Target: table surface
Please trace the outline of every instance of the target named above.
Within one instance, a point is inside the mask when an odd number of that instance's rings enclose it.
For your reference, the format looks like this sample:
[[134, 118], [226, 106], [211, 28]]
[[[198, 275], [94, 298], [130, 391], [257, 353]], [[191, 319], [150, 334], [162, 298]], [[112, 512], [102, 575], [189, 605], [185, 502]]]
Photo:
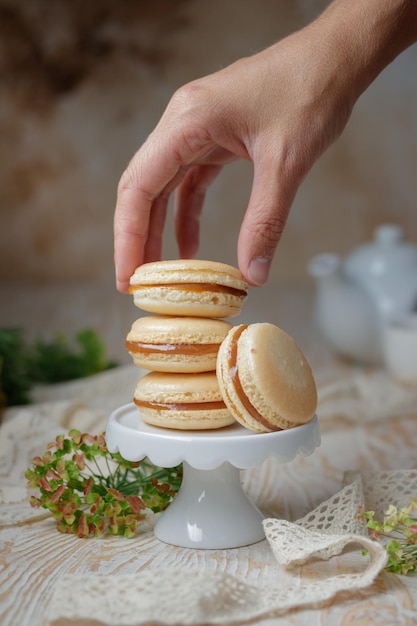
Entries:
[[[43, 452], [46, 443], [68, 428], [77, 427], [84, 431], [99, 432], [103, 430], [109, 412], [130, 400], [132, 389], [138, 377], [138, 368], [128, 365], [102, 374], [90, 381], [80, 381], [36, 390], [36, 405], [7, 410], [0, 430], [1, 520], [0, 625], [5, 626], [40, 626], [57, 579], [64, 574], [93, 574], [113, 575], [165, 568], [202, 568], [227, 572], [256, 585], [269, 584], [274, 562], [266, 540], [246, 547], [228, 550], [193, 550], [165, 544], [156, 539], [152, 531], [153, 519], [132, 539], [109, 537], [98, 539], [81, 539], [58, 533], [50, 517], [28, 506], [23, 473], [33, 456]], [[309, 457], [300, 456], [285, 465], [270, 458], [260, 465], [242, 472], [243, 484], [248, 495], [266, 515], [294, 520], [304, 515], [340, 489], [345, 471], [417, 468], [417, 403], [415, 412], [400, 409], [390, 413], [377, 397], [357, 397], [365, 381], [373, 382], [374, 372], [338, 360], [325, 348], [306, 315], [309, 311], [307, 302], [297, 295], [295, 316], [288, 310], [290, 330], [303, 348], [313, 367], [319, 387], [319, 413], [322, 441], [321, 446]], [[259, 619], [258, 624], [330, 625], [371, 624], [417, 624], [417, 576], [403, 577], [383, 572], [372, 587], [361, 593], [338, 598], [324, 607], [293, 612], [290, 617]]]

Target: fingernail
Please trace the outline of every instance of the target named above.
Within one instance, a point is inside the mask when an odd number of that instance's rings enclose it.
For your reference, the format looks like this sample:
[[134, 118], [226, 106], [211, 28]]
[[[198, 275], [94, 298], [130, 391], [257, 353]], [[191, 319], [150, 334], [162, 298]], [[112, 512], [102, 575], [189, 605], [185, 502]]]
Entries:
[[271, 264], [271, 260], [267, 258], [257, 257], [252, 260], [249, 265], [248, 272], [248, 279], [251, 284], [255, 285], [260, 286], [264, 285], [267, 281]]

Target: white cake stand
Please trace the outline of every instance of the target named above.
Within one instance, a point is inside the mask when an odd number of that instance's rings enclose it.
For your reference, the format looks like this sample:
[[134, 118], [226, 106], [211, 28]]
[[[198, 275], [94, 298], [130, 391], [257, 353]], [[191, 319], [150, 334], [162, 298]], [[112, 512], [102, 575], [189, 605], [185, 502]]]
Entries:
[[259, 464], [269, 457], [273, 457], [282, 462], [288, 462], [298, 454], [311, 455], [320, 442], [320, 437], [317, 416], [305, 425], [293, 429], [258, 435], [237, 424], [214, 431], [182, 431], [165, 429], [149, 426], [142, 421], [137, 408], [131, 403], [118, 408], [109, 416], [106, 434], [107, 446], [110, 452], [119, 452], [126, 460], [137, 461], [146, 457], [154, 464], [160, 467], [173, 467], [183, 462], [183, 479], [181, 487], [174, 500], [160, 517], [154, 531], [157, 538], [166, 543], [187, 548], [218, 549], [234, 548], [254, 543], [265, 538], [262, 524], [263, 515], [248, 499], [242, 488], [239, 471]]

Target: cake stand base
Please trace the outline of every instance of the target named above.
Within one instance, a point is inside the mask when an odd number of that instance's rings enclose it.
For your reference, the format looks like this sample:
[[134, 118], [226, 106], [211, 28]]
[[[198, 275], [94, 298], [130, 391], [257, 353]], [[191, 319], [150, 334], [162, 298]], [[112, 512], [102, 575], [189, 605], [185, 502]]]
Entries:
[[130, 461], [137, 461], [147, 457], [154, 464], [160, 467], [172, 467], [183, 463], [183, 479], [181, 487], [174, 500], [160, 516], [155, 527], [155, 536], [165, 543], [188, 548], [217, 549], [237, 548], [257, 542], [265, 538], [262, 523], [263, 515], [248, 499], [242, 487], [239, 470], [255, 466], [271, 456], [285, 463], [291, 460], [299, 453], [309, 456], [320, 443], [320, 435], [316, 416], [306, 425], [283, 431], [261, 434], [254, 433], [237, 424], [214, 431], [183, 431], [163, 429], [147, 425], [141, 419], [137, 409], [132, 403], [119, 408], [110, 415], [107, 426], [106, 436], [107, 446], [110, 452], [120, 452], [121, 456]]
[[183, 462], [183, 479], [181, 487], [175, 499], [161, 517], [155, 527], [155, 536], [166, 543], [184, 547], [212, 549], [233, 548], [252, 544], [265, 538], [262, 525], [263, 515], [249, 500], [243, 490], [240, 479], [240, 471], [227, 462], [212, 470], [198, 470]]

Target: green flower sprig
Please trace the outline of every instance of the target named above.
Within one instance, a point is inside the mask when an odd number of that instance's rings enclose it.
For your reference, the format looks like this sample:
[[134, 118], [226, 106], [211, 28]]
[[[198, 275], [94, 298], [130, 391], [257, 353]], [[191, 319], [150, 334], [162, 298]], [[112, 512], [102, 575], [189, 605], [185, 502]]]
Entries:
[[388, 554], [387, 570], [397, 574], [413, 574], [417, 569], [417, 498], [411, 498], [409, 505], [398, 510], [394, 505], [389, 505], [382, 522], [375, 520], [375, 511], [365, 511], [360, 506], [359, 517], [361, 521], [366, 522], [366, 526], [370, 529], [370, 538], [375, 540], [384, 542], [384, 546]]
[[165, 469], [156, 467], [148, 461], [130, 462], [122, 458], [119, 453], [110, 453], [107, 448], [104, 435], [93, 436], [89, 434], [83, 434], [76, 430], [71, 430], [67, 436], [62, 434], [57, 436], [54, 442], [49, 444], [43, 456], [37, 456], [32, 461], [32, 465], [25, 473], [29, 488], [39, 490], [39, 495], [30, 497], [30, 502], [33, 507], [42, 507], [49, 510], [55, 520], [58, 531], [73, 534], [80, 538], [92, 535], [98, 537], [108, 530], [111, 534], [129, 537], [133, 536], [140, 521], [145, 519], [147, 508], [155, 513], [162, 511], [166, 508], [178, 491], [182, 481], [182, 466]]

